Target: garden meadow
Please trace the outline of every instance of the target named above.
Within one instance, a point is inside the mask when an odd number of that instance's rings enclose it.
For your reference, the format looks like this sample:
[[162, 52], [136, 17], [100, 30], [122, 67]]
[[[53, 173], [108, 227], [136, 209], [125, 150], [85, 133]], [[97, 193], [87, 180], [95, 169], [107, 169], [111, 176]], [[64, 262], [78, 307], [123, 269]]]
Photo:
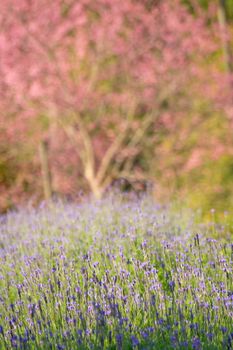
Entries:
[[0, 249], [0, 349], [100, 349], [186, 349], [205, 350], [232, 349], [233, 341], [233, 282], [232, 278], [233, 258], [233, 246], [230, 240], [229, 226], [202, 225], [195, 221], [195, 215], [190, 211], [177, 211], [170, 207], [156, 204], [149, 195], [137, 196], [110, 193], [100, 201], [85, 199], [80, 205], [58, 202], [49, 207], [42, 203], [38, 209], [24, 209], [1, 216]]

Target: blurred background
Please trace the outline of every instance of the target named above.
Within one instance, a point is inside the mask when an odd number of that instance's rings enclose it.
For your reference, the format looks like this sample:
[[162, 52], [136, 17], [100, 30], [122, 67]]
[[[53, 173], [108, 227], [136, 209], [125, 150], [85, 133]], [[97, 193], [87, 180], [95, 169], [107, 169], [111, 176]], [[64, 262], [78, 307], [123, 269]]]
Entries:
[[99, 199], [112, 186], [117, 186], [124, 191], [134, 190], [139, 193], [149, 190], [157, 200], [164, 203], [172, 200], [201, 211], [203, 217], [208, 217], [212, 208], [222, 215], [233, 210], [233, 8], [233, 0], [45, 0], [1, 0], [0, 7], [0, 212], [30, 203], [36, 205], [42, 200], [49, 200], [53, 196], [77, 201], [81, 193], [90, 193]]

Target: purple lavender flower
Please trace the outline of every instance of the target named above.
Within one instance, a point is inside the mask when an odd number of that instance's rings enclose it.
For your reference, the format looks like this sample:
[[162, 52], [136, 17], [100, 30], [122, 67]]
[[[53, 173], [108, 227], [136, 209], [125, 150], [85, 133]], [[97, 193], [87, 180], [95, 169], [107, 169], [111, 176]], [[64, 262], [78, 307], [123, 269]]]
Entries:
[[131, 338], [132, 346], [135, 347], [136, 347], [140, 344], [138, 338], [136, 336], [132, 335]]
[[197, 337], [193, 339], [192, 340], [192, 349], [195, 350], [200, 350], [201, 348], [201, 342], [199, 338]]

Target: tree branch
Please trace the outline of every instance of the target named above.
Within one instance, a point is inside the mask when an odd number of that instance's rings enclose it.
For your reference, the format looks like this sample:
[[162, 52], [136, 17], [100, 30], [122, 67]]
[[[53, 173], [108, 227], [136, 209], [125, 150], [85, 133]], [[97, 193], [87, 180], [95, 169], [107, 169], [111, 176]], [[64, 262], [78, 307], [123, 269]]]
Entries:
[[117, 136], [112, 144], [108, 149], [103, 158], [98, 171], [97, 174], [97, 179], [98, 183], [101, 183], [104, 179], [108, 170], [109, 167], [113, 159], [116, 155], [117, 153], [120, 149], [126, 137], [130, 127], [130, 122], [128, 121], [124, 131]]

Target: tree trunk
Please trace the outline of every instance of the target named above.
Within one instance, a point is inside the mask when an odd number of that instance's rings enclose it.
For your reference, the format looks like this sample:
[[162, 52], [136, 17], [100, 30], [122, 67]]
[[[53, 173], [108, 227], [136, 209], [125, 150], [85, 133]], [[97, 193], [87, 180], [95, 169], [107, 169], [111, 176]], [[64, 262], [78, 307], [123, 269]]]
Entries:
[[49, 168], [48, 153], [48, 143], [44, 140], [42, 140], [39, 145], [39, 152], [41, 165], [41, 169], [43, 186], [44, 197], [46, 201], [50, 201], [52, 196], [52, 188], [51, 173]]

